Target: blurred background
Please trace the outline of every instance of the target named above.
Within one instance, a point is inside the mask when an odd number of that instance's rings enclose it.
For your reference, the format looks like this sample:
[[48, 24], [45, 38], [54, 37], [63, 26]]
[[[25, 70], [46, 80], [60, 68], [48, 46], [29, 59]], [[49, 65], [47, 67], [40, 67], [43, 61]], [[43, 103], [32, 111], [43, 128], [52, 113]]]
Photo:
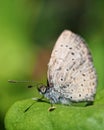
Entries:
[[104, 50], [104, 1], [102, 0], [98, 1], [98, 0], [56, 0], [55, 1], [49, 0], [14, 0], [16, 1], [10, 0], [6, 0], [4, 1], [0, 1], [0, 130], [4, 130], [4, 118], [6, 113], [12, 104], [16, 101], [39, 96], [35, 88], [33, 89], [29, 89], [26, 87], [30, 84], [21, 83], [23, 84], [16, 83], [18, 84], [11, 84], [7, 82], [9, 79], [24, 80], [33, 80], [39, 82], [46, 83], [47, 77], [47, 64], [49, 60], [52, 49], [57, 39], [60, 34], [64, 29], [68, 29], [82, 36], [86, 41], [92, 53], [95, 67], [97, 71], [99, 84], [98, 86], [96, 100], [98, 100], [104, 97], [101, 97], [101, 93], [104, 93], [103, 84], [104, 86], [104, 79], [103, 81], [104, 74], [103, 70], [104, 64], [103, 60]]

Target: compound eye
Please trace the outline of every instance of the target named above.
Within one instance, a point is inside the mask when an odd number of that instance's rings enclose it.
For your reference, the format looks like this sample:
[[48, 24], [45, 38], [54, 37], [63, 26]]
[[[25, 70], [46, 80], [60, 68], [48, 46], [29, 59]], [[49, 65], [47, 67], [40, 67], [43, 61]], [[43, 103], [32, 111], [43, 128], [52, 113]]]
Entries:
[[41, 94], [45, 94], [46, 90], [46, 86], [40, 86], [42, 87], [38, 88], [38, 90]]
[[42, 93], [45, 93], [46, 89], [46, 87], [44, 85], [41, 89]]

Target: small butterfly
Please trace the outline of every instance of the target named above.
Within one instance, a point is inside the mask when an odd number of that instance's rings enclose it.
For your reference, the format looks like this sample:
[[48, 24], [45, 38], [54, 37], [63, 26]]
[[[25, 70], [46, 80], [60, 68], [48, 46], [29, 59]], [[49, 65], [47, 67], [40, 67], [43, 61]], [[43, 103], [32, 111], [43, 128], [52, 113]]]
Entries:
[[91, 54], [84, 40], [84, 39], [79, 36], [68, 30], [64, 30], [57, 40], [52, 52], [51, 57], [48, 66], [47, 78], [48, 76], [47, 82], [47, 86], [42, 86], [37, 90], [43, 95], [50, 100], [51, 106], [50, 110], [54, 109], [53, 104], [58, 103], [64, 104], [68, 105], [74, 102], [85, 102], [89, 103], [93, 102], [95, 97], [96, 91], [97, 81], [97, 77], [95, 69], [93, 63]]

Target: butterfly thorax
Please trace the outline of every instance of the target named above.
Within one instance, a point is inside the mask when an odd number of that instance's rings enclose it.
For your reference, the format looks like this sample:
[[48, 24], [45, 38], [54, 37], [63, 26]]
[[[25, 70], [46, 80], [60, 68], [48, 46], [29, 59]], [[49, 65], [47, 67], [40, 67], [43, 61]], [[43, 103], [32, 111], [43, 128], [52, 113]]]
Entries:
[[54, 89], [54, 87], [50, 87], [42, 86], [38, 89], [40, 93], [40, 94], [45, 95], [43, 96], [50, 100], [50, 103], [53, 103], [51, 104], [56, 103], [69, 104], [70, 104], [70, 100], [69, 99], [64, 97], [65, 96], [61, 96], [63, 95], [61, 94]]

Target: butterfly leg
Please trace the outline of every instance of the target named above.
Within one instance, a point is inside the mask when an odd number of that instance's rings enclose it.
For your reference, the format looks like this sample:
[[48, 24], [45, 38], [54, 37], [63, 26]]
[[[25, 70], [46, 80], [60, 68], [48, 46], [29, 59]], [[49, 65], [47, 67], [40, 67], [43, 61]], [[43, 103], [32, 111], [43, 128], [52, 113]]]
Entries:
[[53, 103], [51, 103], [51, 105], [48, 109], [48, 111], [52, 111], [57, 108], [54, 106], [53, 107]]
[[42, 99], [45, 97], [42, 95], [43, 96], [39, 98], [35, 97], [37, 98], [32, 98], [32, 100], [39, 101], [44, 101]]
[[[42, 99], [45, 97], [43, 96], [39, 98], [32, 98], [32, 100], [39, 101], [44, 101]], [[34, 103], [34, 101], [27, 109], [26, 108], [24, 112], [26, 112], [29, 108], [30, 110], [30, 108]]]

